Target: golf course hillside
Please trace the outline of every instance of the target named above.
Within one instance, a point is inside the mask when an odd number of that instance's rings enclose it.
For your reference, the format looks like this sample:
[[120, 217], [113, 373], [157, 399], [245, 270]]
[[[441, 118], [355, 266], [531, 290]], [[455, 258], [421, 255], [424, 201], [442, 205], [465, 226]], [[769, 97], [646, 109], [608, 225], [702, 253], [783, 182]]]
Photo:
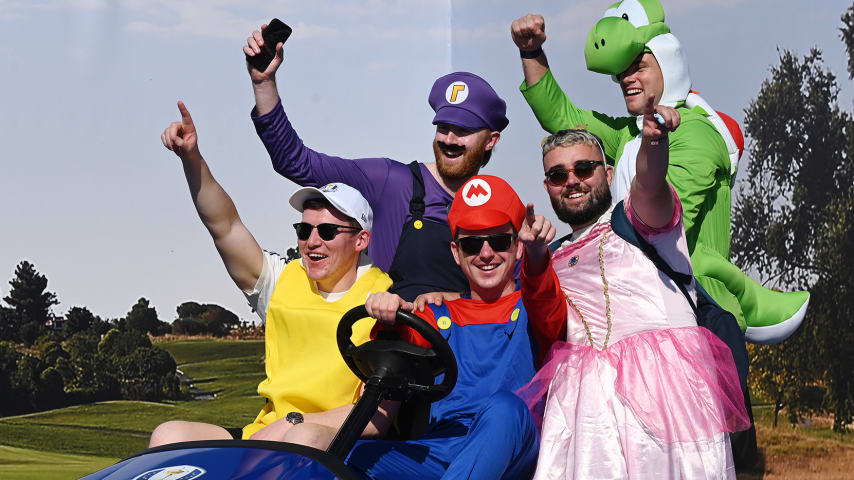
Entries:
[[256, 393], [257, 384], [264, 378], [264, 341], [230, 341], [206, 339], [159, 342], [157, 346], [166, 350], [174, 357], [184, 375], [193, 381], [195, 389], [216, 393], [214, 399], [163, 402], [113, 401], [82, 405], [18, 416], [0, 418], [0, 479], [69, 479], [90, 473], [146, 448], [151, 431], [162, 421], [177, 419], [207, 422], [233, 427], [241, 427], [252, 421], [265, 402]]

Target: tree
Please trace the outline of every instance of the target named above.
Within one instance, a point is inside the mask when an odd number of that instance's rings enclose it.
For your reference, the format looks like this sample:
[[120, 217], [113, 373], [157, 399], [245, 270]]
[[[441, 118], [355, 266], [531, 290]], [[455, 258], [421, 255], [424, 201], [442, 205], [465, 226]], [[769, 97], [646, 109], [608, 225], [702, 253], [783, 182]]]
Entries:
[[100, 318], [95, 316], [87, 307], [71, 307], [66, 313], [63, 334], [66, 339], [77, 333], [87, 331], [95, 327], [101, 322]]
[[[854, 125], [850, 114], [840, 110], [837, 104], [839, 89], [834, 74], [824, 68], [821, 51], [814, 49], [802, 59], [785, 50], [780, 53], [780, 64], [772, 69], [770, 78], [764, 81], [756, 98], [746, 111], [745, 128], [752, 141], [750, 147], [751, 163], [741, 176], [740, 195], [734, 206], [732, 254], [735, 264], [759, 273], [766, 282], [782, 289], [809, 289], [812, 295], [809, 309], [798, 336], [778, 346], [755, 348], [753, 375], [766, 376], [778, 371], [790, 372], [785, 379], [790, 414], [812, 408], [810, 399], [818, 381], [826, 385], [828, 404], [834, 414], [836, 431], [843, 432], [854, 414], [854, 370], [854, 281], [850, 275], [854, 262], [854, 166], [851, 161], [854, 154]], [[849, 53], [849, 75], [854, 74], [853, 46], [854, 10], [853, 4], [843, 16], [842, 36]], [[765, 392], [774, 397], [781, 389], [775, 387]], [[768, 349], [780, 349], [772, 355]]]
[[164, 333], [164, 327], [167, 332], [172, 328], [165, 322], [160, 321], [155, 308], [150, 306], [149, 300], [141, 297], [126, 315], [126, 327], [130, 330], [156, 335]]
[[17, 341], [19, 334], [18, 330], [20, 326], [17, 323], [17, 318], [14, 309], [0, 305], [0, 341]]
[[117, 360], [127, 356], [134, 352], [138, 348], [151, 348], [152, 344], [148, 337], [142, 332], [132, 330], [125, 332], [115, 329], [111, 329], [100, 341], [97, 348], [97, 353], [110, 360]]
[[748, 345], [752, 372], [747, 380], [752, 391], [760, 392], [771, 400], [774, 406], [773, 428], [777, 427], [779, 414], [783, 408], [787, 409], [789, 421], [794, 424], [803, 415], [821, 409], [821, 402], [816, 402], [812, 394], [816, 388], [816, 378], [820, 377], [815, 366], [809, 363], [813, 361], [815, 356], [806, 353], [814, 347], [808, 343], [815, 338], [808, 326], [795, 333], [781, 345]]
[[54, 293], [46, 291], [48, 281], [46, 277], [38, 273], [32, 264], [25, 260], [16, 266], [15, 277], [10, 281], [11, 289], [9, 295], [3, 299], [13, 310], [11, 315], [3, 314], [4, 319], [7, 323], [3, 331], [8, 332], [18, 332], [17, 336], [13, 333], [9, 340], [20, 341], [30, 344], [43, 333], [44, 327], [48, 319], [52, 317], [51, 307], [59, 303]]
[[120, 381], [123, 397], [127, 399], [157, 401], [168, 398], [179, 398], [180, 394], [179, 382], [176, 375], [176, 363], [171, 355], [164, 350], [157, 348], [147, 348], [139, 347], [131, 354], [120, 359], [117, 364], [120, 376]]
[[18, 362], [22, 355], [15, 349], [15, 345], [9, 342], [4, 341], [0, 341], [0, 396], [3, 400], [0, 403], [0, 416], [12, 415], [24, 411], [23, 405], [27, 402], [17, 387], [16, 375]]
[[201, 304], [192, 301], [183, 303], [176, 308], [178, 318], [172, 324], [172, 333], [193, 335], [207, 333], [220, 337], [226, 335], [233, 329], [239, 327], [239, 318], [232, 312], [220, 306], [213, 304]]
[[239, 317], [231, 311], [217, 305], [206, 305], [207, 311], [202, 315], [201, 320], [206, 326], [208, 332], [215, 336], [219, 337], [227, 335], [233, 329], [239, 327]]
[[179, 319], [192, 318], [198, 318], [206, 312], [206, 307], [196, 302], [189, 301], [181, 304], [176, 308], [176, 311]]

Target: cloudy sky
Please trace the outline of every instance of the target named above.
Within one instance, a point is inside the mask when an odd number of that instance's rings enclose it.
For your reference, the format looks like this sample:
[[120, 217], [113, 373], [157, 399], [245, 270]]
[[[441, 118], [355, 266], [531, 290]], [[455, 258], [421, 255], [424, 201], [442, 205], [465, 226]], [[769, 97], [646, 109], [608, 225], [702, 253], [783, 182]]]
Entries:
[[[432, 115], [426, 98], [434, 79], [450, 71], [469, 70], [486, 78], [507, 102], [510, 122], [485, 173], [505, 176], [540, 212], [551, 213], [542, 186], [538, 150], [543, 134], [517, 88], [522, 78], [518, 54], [508, 34], [511, 21], [531, 11], [545, 15], [548, 38], [545, 48], [558, 81], [578, 105], [616, 115], [625, 113], [618, 89], [609, 78], [584, 70], [583, 47], [587, 32], [612, 0], [458, 0], [276, 1], [251, 3], [237, 0], [0, 0], [0, 254], [0, 294], [7, 295], [16, 263], [26, 259], [48, 278], [61, 303], [54, 311], [60, 315], [73, 306], [86, 306], [104, 318], [122, 317], [139, 297], [149, 298], [164, 321], [174, 320], [176, 305], [188, 300], [221, 304], [247, 320], [254, 317], [227, 275], [190, 201], [179, 160], [160, 145], [159, 133], [178, 116], [175, 101], [184, 100], [196, 120], [201, 148], [215, 176], [233, 198], [244, 221], [264, 248], [281, 252], [296, 243], [291, 224], [299, 218], [286, 202], [295, 185], [276, 175], [248, 117], [253, 101], [241, 49], [249, 32], [274, 16], [294, 27], [278, 77], [285, 108], [305, 142], [317, 150], [346, 157], [385, 156], [403, 161], [431, 161]], [[839, 17], [851, 1], [796, 2], [789, 0], [662, 0], [672, 32], [681, 40], [689, 59], [694, 86], [713, 106], [740, 121], [778, 57], [778, 49], [790, 49], [802, 55], [817, 46], [823, 50], [826, 65], [840, 77], [842, 108], [851, 108], [851, 85], [845, 70], [846, 56], [838, 35]]]

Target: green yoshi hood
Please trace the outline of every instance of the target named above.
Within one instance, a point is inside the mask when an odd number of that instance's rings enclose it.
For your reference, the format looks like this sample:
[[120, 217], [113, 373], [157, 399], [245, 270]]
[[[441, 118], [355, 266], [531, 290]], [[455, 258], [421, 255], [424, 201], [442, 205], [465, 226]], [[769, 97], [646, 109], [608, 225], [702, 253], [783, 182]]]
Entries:
[[588, 70], [615, 76], [625, 71], [638, 56], [645, 51], [650, 51], [656, 58], [662, 71], [664, 82], [664, 92], [658, 104], [672, 107], [685, 100], [691, 88], [691, 82], [686, 59], [682, 51], [680, 43], [664, 22], [664, 11], [658, 0], [623, 0], [610, 6], [588, 35], [585, 47], [585, 57]]

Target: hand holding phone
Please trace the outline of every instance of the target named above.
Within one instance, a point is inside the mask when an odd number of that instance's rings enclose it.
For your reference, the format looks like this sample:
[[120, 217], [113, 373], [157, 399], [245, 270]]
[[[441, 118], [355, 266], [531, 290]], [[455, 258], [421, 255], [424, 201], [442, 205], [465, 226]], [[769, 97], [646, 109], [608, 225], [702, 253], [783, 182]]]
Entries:
[[276, 55], [276, 46], [280, 43], [284, 43], [292, 33], [292, 29], [287, 25], [275, 17], [262, 32], [263, 45], [259, 45], [261, 52], [251, 56], [246, 54], [247, 62], [254, 68], [261, 72], [265, 71]]

